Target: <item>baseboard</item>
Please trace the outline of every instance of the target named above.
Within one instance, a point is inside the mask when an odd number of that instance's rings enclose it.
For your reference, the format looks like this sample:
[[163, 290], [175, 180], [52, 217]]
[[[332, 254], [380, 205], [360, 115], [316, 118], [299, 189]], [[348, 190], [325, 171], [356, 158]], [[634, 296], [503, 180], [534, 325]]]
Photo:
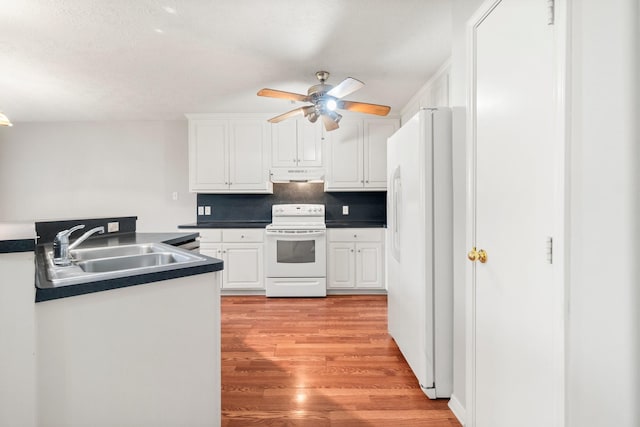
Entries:
[[458, 420], [463, 426], [465, 425], [466, 411], [465, 409], [455, 395], [456, 394], [452, 394], [448, 404], [449, 407], [454, 414]]
[[387, 293], [386, 289], [359, 289], [349, 288], [344, 290], [340, 289], [327, 289], [327, 295], [386, 295]]

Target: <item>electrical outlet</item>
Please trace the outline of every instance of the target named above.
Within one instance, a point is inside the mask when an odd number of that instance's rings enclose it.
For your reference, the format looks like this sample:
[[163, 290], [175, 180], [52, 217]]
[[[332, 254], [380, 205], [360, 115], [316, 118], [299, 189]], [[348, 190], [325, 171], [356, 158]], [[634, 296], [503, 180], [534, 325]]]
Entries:
[[347, 204], [346, 206], [342, 206], [342, 214], [345, 215], [349, 215], [349, 207]]
[[109, 222], [107, 226], [107, 229], [108, 233], [118, 232], [119, 230], [119, 222]]
[[204, 208], [205, 212], [205, 215], [211, 215], [212, 211], [212, 210], [211, 206], [205, 206]]
[[197, 210], [197, 214], [201, 216], [204, 215], [204, 206], [198, 206]]

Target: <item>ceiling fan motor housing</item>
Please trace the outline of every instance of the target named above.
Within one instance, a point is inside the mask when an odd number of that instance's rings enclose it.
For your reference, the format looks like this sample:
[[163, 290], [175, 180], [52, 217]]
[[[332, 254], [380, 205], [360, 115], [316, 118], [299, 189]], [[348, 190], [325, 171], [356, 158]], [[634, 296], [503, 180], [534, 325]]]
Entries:
[[317, 71], [315, 75], [320, 82], [323, 83], [329, 78], [330, 74], [329, 72], [325, 71]]

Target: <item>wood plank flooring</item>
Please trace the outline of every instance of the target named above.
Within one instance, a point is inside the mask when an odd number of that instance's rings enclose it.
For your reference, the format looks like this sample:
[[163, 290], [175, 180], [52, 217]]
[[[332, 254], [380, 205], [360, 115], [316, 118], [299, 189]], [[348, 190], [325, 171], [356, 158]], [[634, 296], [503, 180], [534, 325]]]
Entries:
[[447, 427], [461, 426], [448, 408], [446, 399], [430, 400], [423, 393], [395, 343], [387, 333], [386, 296], [332, 296], [325, 298], [271, 298], [247, 296], [237, 297], [223, 296], [222, 303], [222, 427], [275, 426], [333, 426], [337, 427], [410, 426]]

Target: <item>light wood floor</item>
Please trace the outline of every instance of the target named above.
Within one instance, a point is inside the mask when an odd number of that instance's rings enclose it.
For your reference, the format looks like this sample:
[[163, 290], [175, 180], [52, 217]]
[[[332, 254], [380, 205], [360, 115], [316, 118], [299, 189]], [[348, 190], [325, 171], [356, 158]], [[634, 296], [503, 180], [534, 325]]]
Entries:
[[222, 302], [222, 427], [273, 426], [364, 426], [415, 426], [446, 427], [461, 426], [447, 407], [447, 400], [429, 400], [418, 387], [418, 383], [394, 342], [387, 332], [386, 296], [333, 296], [325, 298], [296, 298], [234, 297], [224, 296]]

